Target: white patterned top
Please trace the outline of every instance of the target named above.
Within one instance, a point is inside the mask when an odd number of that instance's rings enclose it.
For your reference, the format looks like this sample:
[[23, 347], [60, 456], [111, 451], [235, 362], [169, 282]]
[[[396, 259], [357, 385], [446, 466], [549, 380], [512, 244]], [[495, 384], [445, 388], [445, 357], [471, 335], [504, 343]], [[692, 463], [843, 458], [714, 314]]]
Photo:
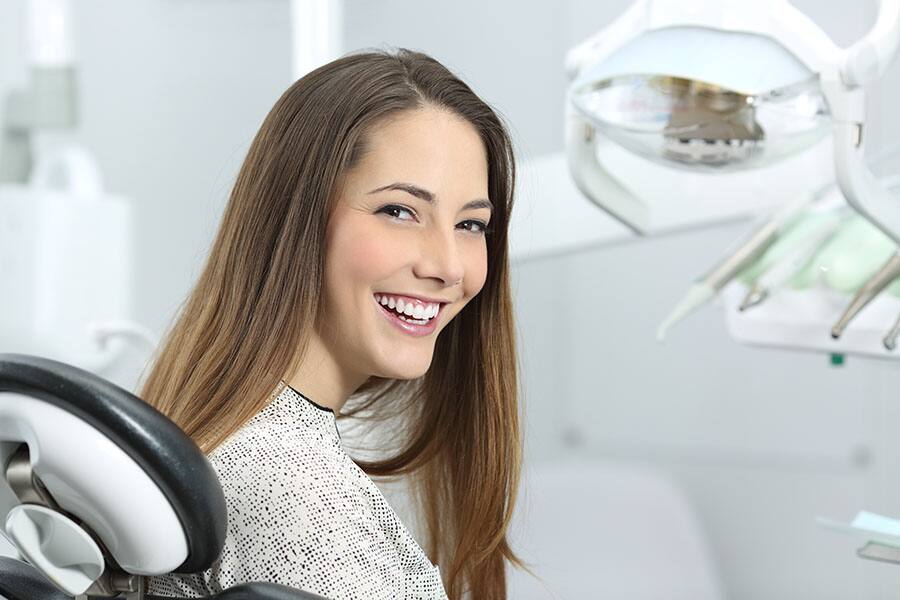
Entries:
[[260, 581], [278, 583], [337, 600], [447, 599], [438, 568], [432, 564], [371, 479], [351, 460], [342, 445], [333, 410], [319, 406], [281, 381], [267, 406], [211, 453], [209, 459], [222, 485], [227, 505], [227, 534], [222, 554], [207, 571], [188, 575], [171, 574], [147, 578], [148, 594], [163, 596], [205, 597], [241, 583]]

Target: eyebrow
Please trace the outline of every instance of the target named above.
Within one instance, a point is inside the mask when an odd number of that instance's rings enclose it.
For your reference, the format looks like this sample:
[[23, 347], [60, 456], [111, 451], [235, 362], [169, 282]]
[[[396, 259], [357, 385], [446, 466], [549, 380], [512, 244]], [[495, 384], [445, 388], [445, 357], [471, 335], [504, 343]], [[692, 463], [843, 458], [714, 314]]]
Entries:
[[[431, 192], [413, 184], [400, 182], [396, 182], [372, 190], [367, 194], [371, 194], [387, 190], [397, 190], [406, 192], [414, 196], [430, 203], [435, 202], [435, 195]], [[491, 201], [485, 198], [481, 198], [469, 202], [464, 205], [461, 210], [483, 208], [487, 208], [493, 212], [493, 205]]]

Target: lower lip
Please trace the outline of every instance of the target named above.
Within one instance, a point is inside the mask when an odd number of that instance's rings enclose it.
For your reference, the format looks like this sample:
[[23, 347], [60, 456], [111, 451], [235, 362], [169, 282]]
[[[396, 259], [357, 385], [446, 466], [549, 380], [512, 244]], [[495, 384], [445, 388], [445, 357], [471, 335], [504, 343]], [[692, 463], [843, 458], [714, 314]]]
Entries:
[[415, 336], [424, 336], [433, 333], [436, 329], [438, 319], [441, 315], [442, 304], [437, 315], [425, 324], [420, 325], [401, 320], [396, 312], [383, 306], [375, 300], [377, 307], [387, 320], [403, 332]]

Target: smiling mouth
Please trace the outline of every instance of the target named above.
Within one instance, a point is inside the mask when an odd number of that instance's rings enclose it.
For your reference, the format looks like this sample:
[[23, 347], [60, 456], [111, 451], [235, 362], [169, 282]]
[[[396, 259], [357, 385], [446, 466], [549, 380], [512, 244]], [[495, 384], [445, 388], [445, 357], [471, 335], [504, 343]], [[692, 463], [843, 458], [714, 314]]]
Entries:
[[[375, 294], [373, 297], [381, 309], [387, 314], [404, 322], [419, 326], [426, 325], [433, 322], [441, 313], [444, 307], [448, 303], [440, 302], [434, 302], [424, 305], [421, 303], [416, 303], [416, 307], [410, 315], [410, 307], [414, 304], [410, 302], [404, 303], [402, 297], [397, 297], [380, 294]], [[395, 302], [395, 298], [400, 298]], [[386, 300], [390, 298], [389, 302]]]

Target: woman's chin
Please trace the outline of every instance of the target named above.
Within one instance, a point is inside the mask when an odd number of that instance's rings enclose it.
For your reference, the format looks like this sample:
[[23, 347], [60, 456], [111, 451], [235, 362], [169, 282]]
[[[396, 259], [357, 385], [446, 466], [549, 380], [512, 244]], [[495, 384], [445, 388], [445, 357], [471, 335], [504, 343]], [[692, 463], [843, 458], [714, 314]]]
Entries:
[[419, 378], [427, 372], [430, 366], [430, 359], [427, 363], [416, 365], [408, 364], [401, 368], [399, 368], [395, 365], [385, 367], [375, 375], [388, 379], [397, 379], [406, 380]]

